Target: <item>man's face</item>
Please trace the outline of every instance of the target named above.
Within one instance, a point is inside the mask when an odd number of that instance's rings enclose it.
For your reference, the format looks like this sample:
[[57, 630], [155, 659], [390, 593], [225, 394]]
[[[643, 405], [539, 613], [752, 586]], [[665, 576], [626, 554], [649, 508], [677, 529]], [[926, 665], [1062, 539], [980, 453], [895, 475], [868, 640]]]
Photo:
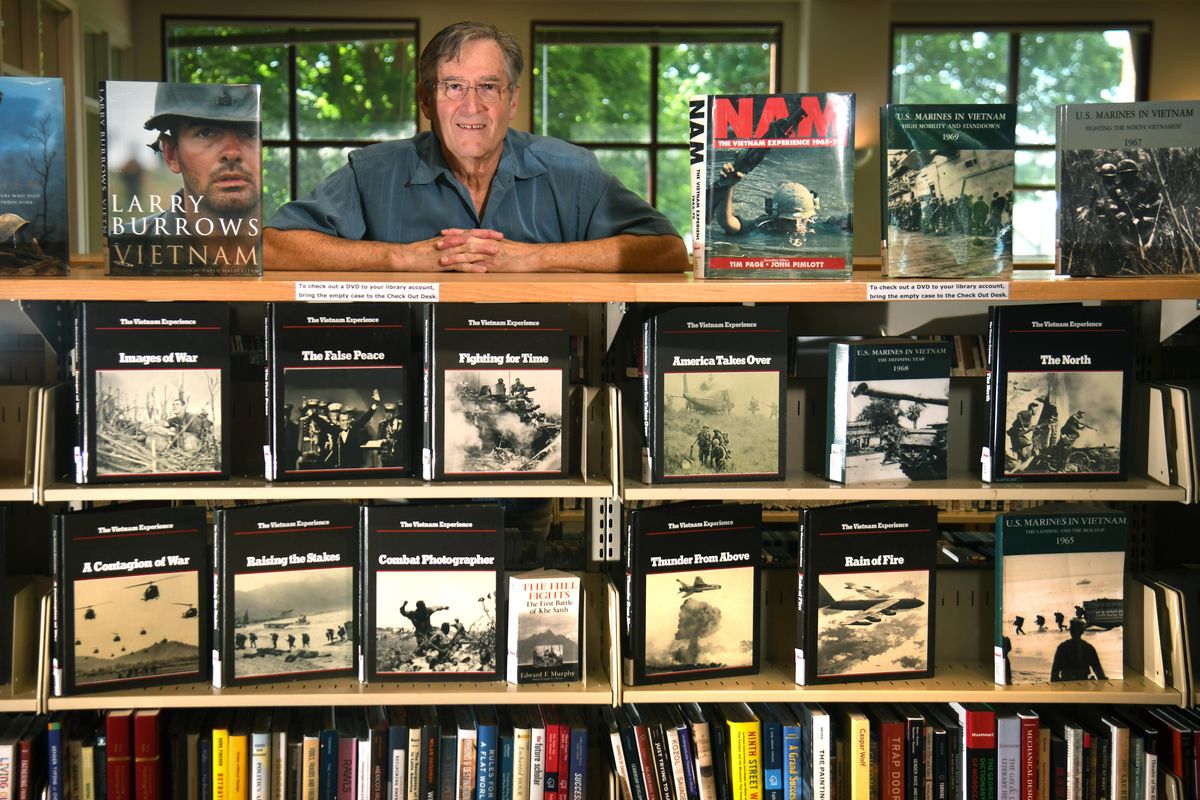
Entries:
[[[452, 158], [466, 164], [499, 159], [510, 120], [516, 110], [520, 87], [506, 88], [497, 102], [489, 104], [481, 102], [476, 91], [470, 88], [457, 102], [446, 99], [440, 84], [427, 95], [423, 90], [421, 100], [422, 112], [430, 121], [444, 148]], [[473, 86], [483, 82], [508, 87], [508, 80], [504, 55], [498, 44], [490, 40], [473, 40], [463, 45], [458, 59], [442, 62], [438, 67], [437, 80], [462, 82]]]
[[221, 123], [200, 120], [180, 119], [176, 135], [162, 138], [162, 150], [164, 161], [173, 172], [182, 175], [185, 190], [190, 196], [202, 197], [201, 211], [219, 216], [246, 216], [261, 205], [260, 168], [261, 149], [256, 126], [252, 123]]

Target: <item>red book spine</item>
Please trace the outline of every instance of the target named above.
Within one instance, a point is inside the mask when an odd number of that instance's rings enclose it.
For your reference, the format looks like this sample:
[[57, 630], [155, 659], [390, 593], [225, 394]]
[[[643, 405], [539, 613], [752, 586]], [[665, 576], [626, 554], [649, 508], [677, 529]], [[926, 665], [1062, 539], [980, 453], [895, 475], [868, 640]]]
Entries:
[[1039, 765], [1038, 756], [1039, 721], [1036, 716], [1028, 715], [1020, 715], [1020, 740], [1021, 744], [1020, 757], [1020, 794], [1021, 800], [1037, 800], [1038, 794], [1038, 769]]
[[132, 784], [133, 780], [131, 759], [132, 749], [132, 711], [110, 711], [105, 717], [106, 737], [106, 783], [108, 800], [132, 800]]
[[965, 800], [996, 800], [996, 738], [995, 713], [991, 711], [977, 710], [970, 710], [966, 715], [964, 730], [964, 741], [967, 759], [964, 767], [968, 772], [967, 795]]
[[161, 781], [160, 744], [161, 740], [160, 709], [138, 711], [133, 717], [134, 791], [135, 800], [161, 800]]
[[355, 739], [348, 736], [340, 736], [338, 742], [338, 783], [337, 800], [354, 800], [356, 785], [356, 779], [357, 743]]
[[26, 736], [19, 741], [17, 747], [17, 760], [18, 766], [17, 773], [18, 777], [16, 785], [17, 789], [15, 796], [20, 800], [30, 800], [31, 796], [33, 775], [32, 776], [33, 740], [30, 736]]
[[559, 726], [556, 716], [549, 706], [543, 708], [543, 714], [546, 733], [546, 761], [544, 787], [544, 800], [559, 800], [558, 786], [559, 742]]
[[660, 800], [658, 795], [657, 780], [654, 770], [652, 749], [649, 735], [645, 724], [633, 726], [639, 754], [637, 768], [641, 770], [646, 793], [648, 800]]
[[905, 782], [904, 777], [905, 755], [905, 723], [898, 720], [885, 720], [880, 725], [881, 776], [881, 800], [905, 800]]
[[[570, 794], [570, 726], [565, 717], [559, 714], [559, 709], [555, 707], [555, 712], [559, 719], [558, 771], [559, 783], [558, 796], [560, 800], [567, 800]], [[1200, 754], [1200, 747], [1196, 751]]]

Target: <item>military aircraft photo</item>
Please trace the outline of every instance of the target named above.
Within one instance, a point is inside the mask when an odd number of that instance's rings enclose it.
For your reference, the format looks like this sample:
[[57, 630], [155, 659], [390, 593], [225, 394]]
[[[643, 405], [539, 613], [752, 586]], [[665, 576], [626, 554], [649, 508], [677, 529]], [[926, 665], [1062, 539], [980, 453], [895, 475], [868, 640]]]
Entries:
[[880, 623], [882, 616], [894, 616], [899, 611], [914, 609], [924, 606], [924, 601], [916, 598], [906, 597], [897, 598], [868, 586], [846, 582], [845, 587], [856, 594], [842, 599], [836, 599], [822, 586], [820, 586], [818, 608], [841, 612], [860, 612], [851, 617], [840, 621], [839, 625], [853, 625], [862, 626]]
[[676, 579], [680, 586], [678, 591], [683, 593], [684, 597], [688, 597], [696, 593], [721, 589], [721, 585], [717, 584], [707, 584], [701, 577], [697, 576], [692, 584], [688, 584], [681, 580]]
[[172, 576], [156, 581], [150, 581], [132, 584], [124, 588], [134, 588], [145, 587], [142, 596], [142, 601], [148, 601], [156, 599], [160, 596], [160, 590], [156, 584], [167, 580], [171, 580], [179, 576]]

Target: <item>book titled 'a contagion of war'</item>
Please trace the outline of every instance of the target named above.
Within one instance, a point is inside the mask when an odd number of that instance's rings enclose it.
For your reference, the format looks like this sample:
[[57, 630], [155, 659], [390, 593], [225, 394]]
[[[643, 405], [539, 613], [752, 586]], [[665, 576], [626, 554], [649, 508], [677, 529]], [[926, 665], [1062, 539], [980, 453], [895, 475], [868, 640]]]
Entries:
[[718, 95], [692, 97], [689, 103], [690, 151], [692, 183], [692, 225], [696, 277], [774, 279], [850, 277], [853, 231], [854, 118], [855, 96], [847, 93], [820, 94]]
[[262, 275], [262, 188], [260, 86], [245, 84], [206, 84], [103, 81], [100, 90], [101, 138], [101, 196], [110, 275]]

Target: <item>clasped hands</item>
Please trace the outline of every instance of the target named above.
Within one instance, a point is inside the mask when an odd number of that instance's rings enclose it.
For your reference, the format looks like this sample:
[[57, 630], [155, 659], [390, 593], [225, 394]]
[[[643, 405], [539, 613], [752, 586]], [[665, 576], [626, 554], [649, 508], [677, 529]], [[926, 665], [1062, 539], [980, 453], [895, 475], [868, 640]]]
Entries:
[[425, 241], [436, 251], [436, 262], [439, 269], [467, 272], [512, 272], [537, 270], [536, 256], [539, 245], [508, 240], [500, 231], [481, 228], [474, 229], [448, 228], [442, 230], [438, 236]]

